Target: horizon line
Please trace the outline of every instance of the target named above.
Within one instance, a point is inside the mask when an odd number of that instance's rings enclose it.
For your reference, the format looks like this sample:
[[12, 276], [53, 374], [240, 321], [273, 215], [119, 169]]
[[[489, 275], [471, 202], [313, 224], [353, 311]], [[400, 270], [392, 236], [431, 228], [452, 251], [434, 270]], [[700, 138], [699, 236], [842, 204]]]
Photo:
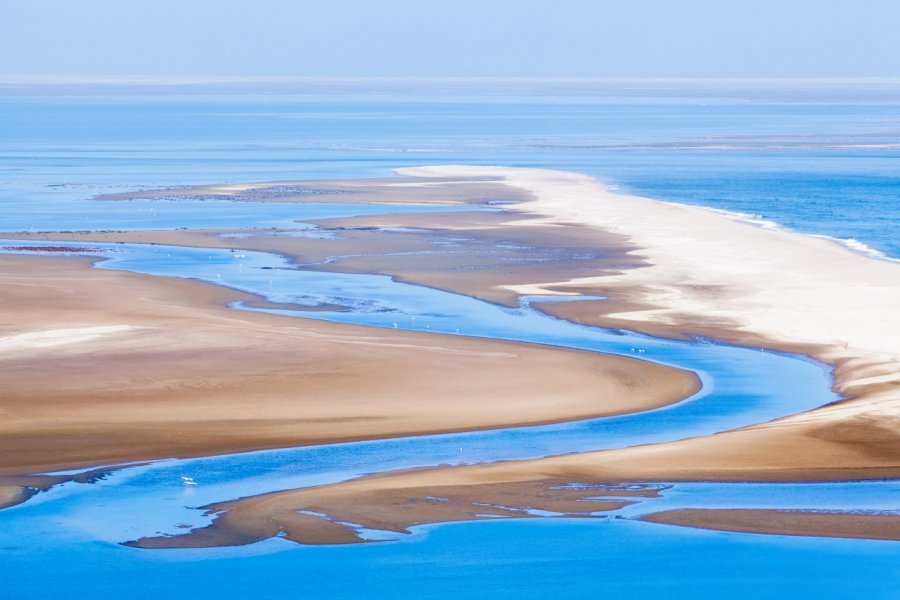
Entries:
[[294, 75], [276, 76], [229, 75], [84, 75], [16, 74], [0, 74], [0, 84], [124, 84], [175, 85], [198, 84], [322, 82], [497, 82], [522, 83], [535, 82], [656, 83], [805, 83], [834, 84], [847, 83], [900, 84], [900, 76], [837, 76], [821, 77], [799, 76], [704, 77], [584, 76], [298, 76]]

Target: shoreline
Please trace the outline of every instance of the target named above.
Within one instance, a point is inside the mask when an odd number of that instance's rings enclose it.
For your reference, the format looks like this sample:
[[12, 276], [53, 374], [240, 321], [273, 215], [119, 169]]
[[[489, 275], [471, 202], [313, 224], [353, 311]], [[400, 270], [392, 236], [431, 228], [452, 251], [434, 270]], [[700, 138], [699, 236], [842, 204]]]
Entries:
[[0, 429], [0, 476], [178, 456], [198, 456], [335, 442], [552, 423], [652, 409], [676, 402], [699, 391], [699, 381], [693, 373], [631, 358], [524, 343], [365, 327], [229, 309], [227, 302], [255, 297], [213, 284], [92, 268], [89, 258], [0, 255], [0, 279], [5, 291], [0, 312], [15, 315], [15, 327], [0, 339], [0, 384], [6, 392], [0, 402], [6, 417]]
[[[274, 504], [281, 510], [305, 506], [310, 497], [333, 497], [338, 507], [347, 506], [347, 498], [384, 497], [389, 506], [406, 503], [435, 487], [462, 486], [476, 494], [485, 486], [558, 481], [601, 483], [624, 481], [790, 481], [853, 480], [900, 476], [900, 343], [880, 320], [900, 304], [900, 268], [893, 263], [865, 257], [831, 241], [782, 230], [761, 229], [706, 209], [610, 194], [586, 175], [548, 171], [473, 167], [401, 168], [402, 175], [429, 177], [506, 175], [505, 183], [529, 193], [533, 198], [515, 207], [553, 226], [562, 222], [611, 230], [635, 244], [648, 266], [594, 278], [540, 282], [511, 289], [519, 293], [574, 293], [611, 296], [613, 301], [555, 303], [549, 313], [582, 323], [643, 331], [669, 337], [708, 335], [733, 343], [801, 353], [835, 367], [835, 387], [845, 399], [812, 411], [711, 436], [654, 445], [511, 462], [394, 473], [317, 488], [288, 491], [228, 503], [226, 527], [253, 528]], [[853, 306], [854, 282], [871, 292], [859, 306]], [[355, 499], [351, 522], [370, 523], [365, 512]], [[712, 237], [697, 243], [695, 233], [704, 223]], [[826, 536], [831, 526], [817, 521], [820, 533]], [[325, 502], [317, 505], [319, 512], [333, 515]], [[403, 523], [417, 523], [413, 513]]]
[[538, 290], [610, 296], [610, 300], [543, 305], [541, 309], [553, 315], [588, 324], [636, 330], [669, 337], [709, 334], [726, 342], [805, 354], [835, 368], [836, 390], [849, 400], [864, 398], [871, 405], [883, 403], [885, 415], [900, 427], [900, 335], [900, 316], [892, 328], [889, 320], [900, 304], [900, 265], [852, 252], [832, 238], [825, 239], [783, 229], [764, 229], [721, 215], [721, 211], [612, 193], [588, 176], [557, 171], [451, 166], [403, 168], [398, 173], [409, 176], [506, 176], [505, 184], [528, 192], [534, 198], [516, 207], [549, 224], [573, 223], [614, 232], [638, 247], [647, 265], [610, 275], [538, 283], [518, 292], [531, 293]]
[[0, 485], [0, 510], [21, 504], [25, 502], [39, 491], [25, 486], [5, 485]]
[[[618, 195], [607, 191], [590, 177], [567, 172], [526, 169], [451, 166], [398, 169], [406, 178], [391, 180], [312, 182], [324, 189], [362, 187], [373, 201], [386, 201], [399, 184], [408, 199], [420, 199], [424, 190], [440, 189], [442, 196], [460, 204], [479, 204], [486, 189], [496, 196], [498, 185], [514, 190], [492, 226], [502, 232], [524, 230], [529, 237], [560, 227], [570, 236], [573, 224], [588, 228], [585, 245], [593, 234], [618, 252], [617, 264], [630, 259], [628, 268], [615, 270], [616, 263], [588, 263], [585, 268], [603, 271], [592, 278], [581, 277], [541, 284], [538, 278], [547, 273], [526, 269], [518, 278], [531, 278], [527, 285], [501, 280], [495, 287], [515, 296], [527, 293], [606, 295], [607, 300], [533, 304], [536, 308], [556, 317], [580, 323], [633, 330], [659, 337], [686, 338], [705, 336], [735, 344], [804, 354], [835, 368], [836, 388], [846, 399], [834, 405], [845, 413], [854, 406], [864, 411], [881, 403], [893, 406], [895, 389], [900, 389], [900, 360], [889, 360], [874, 364], [864, 356], [848, 355], [846, 342], [840, 342], [844, 355], [835, 356], [835, 344], [821, 339], [779, 337], [769, 330], [740, 323], [741, 305], [711, 317], [710, 305], [732, 304], [741, 298], [731, 289], [747, 281], [728, 282], [729, 263], [723, 281], [720, 263], [717, 281], [693, 281], [688, 277], [675, 286], [658, 259], [667, 249], [651, 249], [639, 238], [653, 207], [660, 207], [668, 220], [672, 211], [685, 212], [692, 220], [698, 214], [731, 225], [731, 232], [753, 237], [779, 235], [803, 246], [815, 237], [780, 229], [755, 227], [739, 215], [724, 215], [722, 211]], [[119, 241], [229, 247], [278, 253], [301, 261], [293, 240], [255, 233], [253, 242], [222, 237], [218, 231], [146, 231], [60, 234], [58, 238], [79, 241]], [[319, 224], [334, 228], [342, 234], [370, 234], [372, 229], [422, 222], [422, 215], [387, 215], [324, 220]], [[391, 277], [511, 305], [507, 297], [481, 283], [423, 281], [421, 271], [404, 272], [396, 269], [383, 272]], [[263, 190], [304, 190], [312, 183], [303, 181], [219, 186], [191, 186], [174, 190], [176, 194], [193, 197], [205, 190], [227, 188], [245, 202], [270, 201], [254, 193], [257, 187]], [[450, 232], [483, 231], [486, 217], [478, 213], [478, 219], [436, 213], [423, 219], [445, 219]], [[651, 220], [651, 232], [671, 243], [673, 225]], [[329, 260], [328, 270], [372, 273], [372, 264], [344, 266]], [[828, 239], [830, 249], [867, 264], [873, 262]], [[690, 240], [682, 239], [675, 244], [675, 258], [684, 262], [685, 246], [691, 255]], [[119, 196], [159, 197], [168, 194], [169, 190], [148, 190]], [[373, 244], [383, 244], [384, 235], [375, 242], [355, 240], [351, 250], [370, 250]], [[54, 234], [16, 234], [10, 238], [51, 239]], [[315, 195], [284, 197], [284, 201], [316, 201]], [[319, 250], [302, 245], [303, 253], [317, 252], [326, 257], [333, 249]], [[546, 242], [551, 249], [561, 239], [550, 234]], [[815, 419], [829, 415], [827, 408], [811, 413]], [[633, 218], [635, 209], [645, 217], [637, 224]], [[721, 234], [712, 244], [721, 248]], [[467, 186], [475, 184], [475, 199]], [[608, 238], [611, 227], [617, 237]], [[853, 405], [854, 398], [865, 402]], [[854, 313], [841, 307], [844, 314]]]
[[900, 541], [900, 514], [861, 513], [830, 511], [780, 510], [774, 509], [677, 509], [646, 515], [639, 520], [649, 522], [677, 526], [741, 533], [751, 533], [790, 536], [817, 536], [835, 538], [892, 541]]
[[[555, 171], [477, 167], [417, 167], [397, 170], [402, 176], [436, 179], [448, 185], [476, 182], [510, 186], [522, 194], [506, 227], [577, 227], [582, 231], [616, 235], [635, 249], [626, 252], [641, 264], [590, 276], [502, 284], [513, 295], [540, 293], [610, 297], [603, 301], [544, 303], [539, 308], [552, 315], [579, 323], [640, 331], [663, 337], [707, 336], [737, 344], [803, 354], [834, 367], [835, 387], [845, 399], [815, 410], [714, 435], [660, 444], [520, 461], [395, 473], [306, 490], [289, 490], [274, 494], [281, 512], [312, 494], [344, 498], [376, 492], [393, 504], [408, 502], [407, 490], [460, 485], [475, 495], [488, 488], [562, 481], [605, 484], [622, 481], [810, 481], [900, 477], [900, 343], [880, 319], [891, 317], [891, 308], [900, 305], [900, 267], [856, 253], [834, 241], [785, 230], [757, 227], [720, 211], [610, 193], [588, 176]], [[228, 510], [242, 511], [248, 505], [247, 522], [265, 520], [268, 501], [256, 501], [259, 496], [228, 503]], [[326, 505], [316, 505], [318, 512], [329, 514]], [[368, 522], [357, 513], [355, 522]]]

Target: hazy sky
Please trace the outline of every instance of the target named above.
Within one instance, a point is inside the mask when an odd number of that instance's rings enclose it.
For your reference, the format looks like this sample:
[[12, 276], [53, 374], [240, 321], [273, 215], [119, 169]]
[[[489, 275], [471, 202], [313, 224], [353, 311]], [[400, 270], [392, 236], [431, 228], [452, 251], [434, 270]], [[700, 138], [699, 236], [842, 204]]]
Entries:
[[900, 0], [0, 0], [0, 75], [40, 75], [375, 76], [795, 77], [900, 76]]

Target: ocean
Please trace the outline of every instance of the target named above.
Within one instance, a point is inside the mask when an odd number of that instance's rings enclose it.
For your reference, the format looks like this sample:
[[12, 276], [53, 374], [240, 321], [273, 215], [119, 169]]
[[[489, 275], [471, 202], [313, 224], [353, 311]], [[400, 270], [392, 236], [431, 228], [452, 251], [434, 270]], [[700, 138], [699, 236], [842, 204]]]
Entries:
[[0, 204], [6, 214], [41, 210], [38, 203], [64, 205], [105, 191], [229, 181], [386, 176], [395, 167], [458, 163], [553, 168], [587, 173], [630, 193], [743, 213], [796, 230], [851, 241], [856, 247], [900, 258], [900, 102], [839, 100], [765, 101], [735, 98], [659, 97], [534, 96], [403, 95], [384, 91], [379, 94], [276, 95], [5, 95], [0, 100]]
[[[243, 495], [339, 480], [367, 472], [448, 462], [514, 459], [698, 435], [803, 410], [834, 400], [827, 369], [807, 359], [740, 348], [642, 338], [554, 322], [527, 310], [511, 311], [468, 298], [370, 276], [286, 271], [277, 289], [252, 266], [277, 267], [280, 258], [248, 252], [240, 265], [226, 253], [127, 245], [103, 267], [205, 279], [292, 300], [292, 294], [325, 298], [339, 291], [345, 304], [382, 303], [394, 312], [309, 313], [308, 317], [451, 332], [462, 325], [464, 333], [627, 353], [630, 346], [643, 343], [650, 359], [693, 368], [703, 376], [705, 392], [662, 411], [575, 423], [273, 451], [151, 464], [120, 470], [92, 484], [66, 484], [0, 513], [0, 591], [36, 590], [47, 597], [138, 598], [517, 598], [594, 598], [607, 594], [662, 598], [896, 598], [900, 549], [894, 542], [769, 536], [696, 530], [623, 519], [533, 519], [420, 526], [397, 541], [355, 546], [303, 547], [278, 539], [238, 548], [155, 551], [123, 547], [127, 538], [209, 521], [196, 506]], [[95, 202], [95, 194], [204, 183], [388, 176], [395, 167], [455, 163], [551, 168], [583, 172], [630, 193], [739, 213], [755, 223], [841, 239], [855, 250], [889, 259], [900, 258], [900, 102], [883, 97], [677, 94], [597, 94], [595, 89], [504, 90], [488, 93], [404, 86], [283, 93], [250, 89], [143, 94], [73, 89], [32, 94], [15, 89], [0, 98], [0, 232], [272, 225], [294, 218], [346, 215], [378, 208], [218, 202]], [[897, 481], [860, 484], [676, 484], [646, 509], [686, 506], [741, 507], [743, 502], [782, 508], [894, 509]], [[188, 491], [178, 475], [188, 472], [200, 483]], [[423, 306], [442, 308], [436, 316], [415, 312]]]

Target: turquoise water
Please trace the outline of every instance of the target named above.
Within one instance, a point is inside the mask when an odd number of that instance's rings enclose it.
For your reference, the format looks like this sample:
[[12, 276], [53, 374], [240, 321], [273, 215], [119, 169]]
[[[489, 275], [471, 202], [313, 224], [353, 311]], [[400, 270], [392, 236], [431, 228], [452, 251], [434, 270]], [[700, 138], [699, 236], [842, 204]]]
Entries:
[[[617, 519], [505, 521], [428, 526], [393, 542], [347, 547], [301, 547], [278, 539], [234, 549], [145, 551], [117, 544], [156, 531], [177, 532], [176, 523], [206, 524], [197, 506], [237, 496], [329, 482], [394, 468], [513, 459], [653, 442], [709, 433], [804, 410], [833, 400], [826, 369], [801, 358], [703, 343], [674, 342], [574, 326], [523, 308], [512, 310], [375, 276], [308, 273], [286, 268], [281, 258], [263, 254], [119, 245], [102, 267], [205, 279], [286, 301], [346, 304], [353, 311], [298, 315], [378, 326], [513, 339], [626, 354], [692, 369], [703, 378], [704, 392], [682, 403], [649, 413], [565, 424], [293, 449], [160, 463], [123, 469], [94, 484], [66, 484], [0, 513], [0, 590], [39, 590], [45, 597], [234, 597], [537, 598], [553, 593], [575, 598], [626, 593], [634, 597], [896, 598], [900, 544], [718, 533]], [[357, 214], [378, 208], [208, 202], [90, 202], [93, 194], [162, 186], [232, 181], [387, 175], [391, 168], [421, 164], [466, 163], [560, 168], [589, 173], [633, 192], [753, 214], [798, 230], [857, 240], [892, 257], [900, 256], [899, 106], [892, 104], [785, 103], [567, 98], [416, 99], [271, 96], [200, 97], [0, 97], [0, 230], [130, 229], [281, 224], [320, 216]], [[671, 508], [697, 506], [896, 510], [897, 482], [814, 484], [663, 484], [662, 497], [621, 510], [625, 517]], [[186, 489], [179, 480], [188, 473], [200, 484]]]

